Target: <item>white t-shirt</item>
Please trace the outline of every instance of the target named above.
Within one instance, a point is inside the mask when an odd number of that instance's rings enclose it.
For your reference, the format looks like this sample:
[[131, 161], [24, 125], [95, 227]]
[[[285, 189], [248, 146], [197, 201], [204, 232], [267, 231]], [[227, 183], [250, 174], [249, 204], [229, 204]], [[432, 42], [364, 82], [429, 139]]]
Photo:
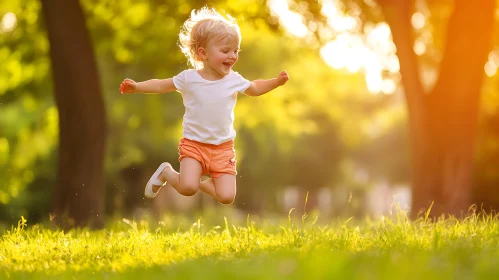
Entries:
[[251, 83], [236, 72], [232, 71], [221, 79], [213, 81], [207, 80], [201, 77], [195, 68], [184, 71], [173, 77], [173, 81], [176, 88], [182, 95], [185, 108], [185, 112], [183, 120], [183, 136], [188, 139], [204, 143], [217, 145], [235, 139], [236, 133], [233, 125], [234, 119], [234, 108], [236, 104], [238, 92], [244, 92]]

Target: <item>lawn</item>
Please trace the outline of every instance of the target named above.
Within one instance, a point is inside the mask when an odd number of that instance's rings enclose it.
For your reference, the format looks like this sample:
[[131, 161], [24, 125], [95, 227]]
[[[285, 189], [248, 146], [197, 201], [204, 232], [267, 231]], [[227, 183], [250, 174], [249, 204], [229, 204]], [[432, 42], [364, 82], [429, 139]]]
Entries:
[[328, 224], [318, 225], [312, 217], [295, 219], [284, 217], [279, 223], [264, 221], [254, 222], [250, 216], [240, 225], [233, 225], [230, 219], [223, 219], [219, 226], [204, 225], [202, 219], [193, 220], [186, 228], [172, 222], [131, 221], [123, 219], [103, 230], [93, 231], [81, 229], [66, 232], [37, 225], [30, 226], [24, 221], [4, 232], [0, 244], [0, 279], [186, 279], [426, 279], [499, 279], [499, 223], [496, 216], [474, 214], [463, 220], [449, 218], [432, 221], [423, 216], [418, 221], [409, 221], [402, 212], [389, 218], [357, 220], [353, 219], [332, 221]]

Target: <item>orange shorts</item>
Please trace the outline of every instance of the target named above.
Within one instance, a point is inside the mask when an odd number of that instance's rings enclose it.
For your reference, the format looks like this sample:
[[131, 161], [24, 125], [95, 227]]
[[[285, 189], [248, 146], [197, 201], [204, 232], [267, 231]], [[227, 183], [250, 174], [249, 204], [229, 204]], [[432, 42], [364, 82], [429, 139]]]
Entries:
[[185, 138], [181, 138], [178, 148], [179, 152], [179, 161], [186, 157], [195, 159], [201, 163], [203, 171], [202, 175], [209, 174], [213, 178], [217, 178], [225, 174], [237, 175], [234, 145], [234, 141], [232, 140], [218, 145], [202, 143]]

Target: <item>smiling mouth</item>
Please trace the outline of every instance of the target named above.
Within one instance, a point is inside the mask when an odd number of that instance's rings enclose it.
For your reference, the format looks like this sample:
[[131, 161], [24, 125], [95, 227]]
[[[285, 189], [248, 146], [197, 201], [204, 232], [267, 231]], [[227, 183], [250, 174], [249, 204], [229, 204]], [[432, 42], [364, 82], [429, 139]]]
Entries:
[[232, 67], [233, 63], [229, 63], [225, 62], [223, 64], [228, 67]]

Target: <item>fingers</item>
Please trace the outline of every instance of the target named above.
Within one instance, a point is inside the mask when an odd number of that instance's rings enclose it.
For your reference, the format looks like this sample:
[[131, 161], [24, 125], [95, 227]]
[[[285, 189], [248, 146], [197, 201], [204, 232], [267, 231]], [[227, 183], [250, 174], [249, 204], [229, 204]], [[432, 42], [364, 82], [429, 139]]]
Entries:
[[120, 85], [120, 93], [123, 94], [124, 94], [125, 88], [125, 81], [123, 81]]
[[127, 92], [130, 88], [130, 86], [133, 82], [133, 80], [127, 78], [125, 79], [124, 79], [122, 83], [120, 85], [120, 93], [122, 94], [127, 93]]
[[281, 71], [279, 75], [280, 77], [285, 78], [289, 78], [288, 73], [285, 71]]
[[126, 90], [127, 79], [125, 79], [120, 85], [120, 93], [123, 94], [124, 94], [124, 93]]
[[279, 83], [282, 85], [286, 83], [289, 79], [289, 77], [286, 71], [281, 71], [278, 77], [278, 78], [281, 82]]

